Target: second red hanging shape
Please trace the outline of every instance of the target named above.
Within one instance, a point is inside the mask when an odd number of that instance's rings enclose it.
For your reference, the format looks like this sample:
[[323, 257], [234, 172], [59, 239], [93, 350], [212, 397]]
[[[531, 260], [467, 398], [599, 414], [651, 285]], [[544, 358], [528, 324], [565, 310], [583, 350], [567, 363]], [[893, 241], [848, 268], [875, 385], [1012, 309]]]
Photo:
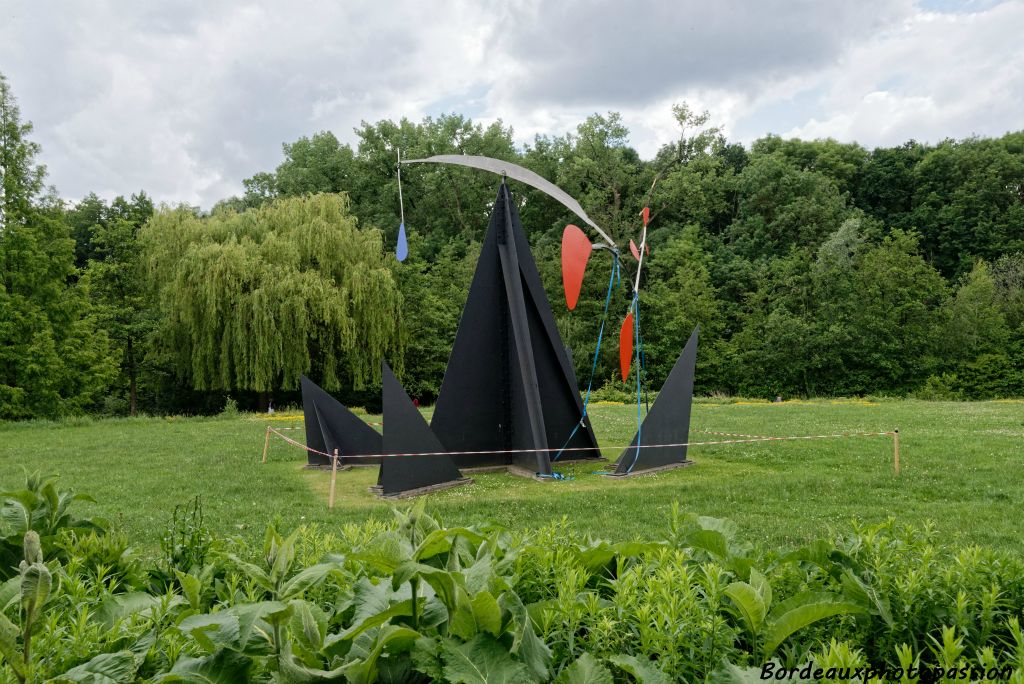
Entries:
[[626, 317], [620, 330], [619, 349], [621, 376], [624, 383], [629, 376], [634, 347], [634, 319], [633, 314], [631, 311]]

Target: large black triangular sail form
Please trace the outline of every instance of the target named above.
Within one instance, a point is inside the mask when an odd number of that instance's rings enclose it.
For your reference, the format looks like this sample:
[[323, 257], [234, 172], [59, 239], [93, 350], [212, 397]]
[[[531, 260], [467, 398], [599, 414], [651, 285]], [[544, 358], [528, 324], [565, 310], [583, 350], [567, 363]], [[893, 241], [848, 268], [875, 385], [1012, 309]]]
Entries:
[[[501, 183], [431, 422], [433, 431], [449, 451], [487, 451], [491, 454], [452, 454], [459, 468], [515, 465], [534, 473], [551, 474], [551, 458], [566, 460], [601, 458], [590, 424], [574, 430], [580, 422], [583, 409], [573, 368], [557, 329], [554, 317], [507, 185]], [[569, 448], [561, 457], [555, 455], [564, 445]]]
[[[382, 446], [381, 435], [329, 394], [303, 375], [300, 380], [302, 396], [307, 447], [325, 454], [332, 454], [336, 448], [341, 456], [340, 463], [348, 465], [371, 465], [379, 463]], [[308, 450], [308, 465], [313, 466], [330, 466], [329, 457]], [[377, 459], [353, 458], [346, 460], [346, 456], [376, 454]]]
[[382, 496], [392, 496], [424, 488], [464, 480], [450, 457], [445, 450], [386, 363], [382, 370], [382, 397], [384, 420], [383, 446], [384, 450], [378, 482]]
[[[641, 429], [616, 463], [614, 475], [626, 475], [657, 468], [688, 463], [686, 446], [646, 446], [642, 445], [679, 444], [688, 443], [692, 403], [699, 327], [694, 330], [664, 384], [649, 412], [641, 424]], [[641, 448], [636, 448], [639, 438], [641, 442]]]

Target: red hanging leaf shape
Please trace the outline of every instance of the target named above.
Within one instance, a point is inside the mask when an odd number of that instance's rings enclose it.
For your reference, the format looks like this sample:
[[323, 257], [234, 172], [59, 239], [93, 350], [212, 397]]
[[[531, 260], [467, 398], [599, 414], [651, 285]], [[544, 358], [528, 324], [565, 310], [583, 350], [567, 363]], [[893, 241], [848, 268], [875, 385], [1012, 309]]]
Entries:
[[587, 263], [593, 249], [591, 242], [580, 228], [570, 223], [563, 231], [561, 256], [563, 285], [568, 310], [573, 310], [577, 304]]
[[643, 225], [646, 226], [648, 225], [650, 217], [650, 210], [648, 206], [645, 206], [642, 211]]
[[629, 375], [633, 355], [634, 331], [634, 318], [631, 311], [626, 317], [620, 330], [619, 345], [620, 366], [622, 379], [624, 383]]
[[629, 247], [632, 254], [634, 258], [638, 261], [640, 261], [640, 254], [638, 248], [633, 239], [630, 239]]

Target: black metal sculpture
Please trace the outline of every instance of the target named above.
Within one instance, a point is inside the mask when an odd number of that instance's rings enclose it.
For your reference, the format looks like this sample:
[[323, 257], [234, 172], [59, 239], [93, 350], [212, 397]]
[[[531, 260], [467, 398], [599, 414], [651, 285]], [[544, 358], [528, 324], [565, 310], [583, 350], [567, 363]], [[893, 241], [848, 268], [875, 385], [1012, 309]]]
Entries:
[[382, 459], [378, 484], [382, 496], [398, 496], [420, 493], [446, 486], [466, 484], [472, 481], [463, 477], [444, 448], [385, 362], [382, 369], [382, 392], [384, 423], [383, 446], [385, 453]]
[[557, 327], [508, 186], [501, 183], [432, 419], [431, 428], [449, 452], [484, 451], [488, 454], [453, 454], [459, 468], [514, 466], [531, 474], [551, 475], [551, 459], [564, 445], [567, 460], [602, 458], [589, 422], [580, 426], [583, 410], [575, 375]]
[[308, 463], [309, 467], [327, 467], [331, 466], [330, 457], [322, 454], [333, 454], [336, 448], [340, 457], [339, 464], [350, 465], [376, 465], [381, 459], [359, 458], [355, 459], [346, 457], [356, 455], [363, 456], [382, 453], [382, 439], [380, 434], [303, 374], [300, 380], [306, 437]]
[[689, 433], [699, 328], [693, 332], [631, 443], [623, 452], [616, 463], [613, 476], [625, 476], [657, 469], [665, 469], [689, 464], [686, 444], [689, 439]]

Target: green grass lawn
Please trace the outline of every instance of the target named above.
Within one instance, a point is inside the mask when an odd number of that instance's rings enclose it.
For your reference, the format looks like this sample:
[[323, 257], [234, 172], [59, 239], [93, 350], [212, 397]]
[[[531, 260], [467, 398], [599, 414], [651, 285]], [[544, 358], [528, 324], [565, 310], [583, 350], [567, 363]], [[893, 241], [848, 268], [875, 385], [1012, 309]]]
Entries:
[[[893, 516], [903, 523], [933, 524], [937, 533], [952, 544], [973, 543], [1020, 551], [1024, 545], [1019, 529], [1024, 509], [1024, 402], [936, 403], [913, 401], [818, 401], [777, 403], [696, 403], [691, 440], [727, 439], [700, 433], [704, 430], [765, 435], [805, 435], [900, 428], [903, 473], [893, 476], [891, 437], [875, 437], [692, 447], [695, 466], [622, 481], [591, 474], [602, 466], [569, 466], [558, 469], [576, 479], [565, 482], [536, 482], [505, 474], [474, 474], [475, 484], [430, 495], [430, 506], [447, 524], [493, 521], [517, 528], [533, 528], [565, 516], [575, 530], [614, 540], [663, 534], [672, 502], [679, 501], [684, 511], [735, 520], [745, 540], [789, 547], [845, 527], [854, 519], [872, 523]], [[176, 506], [201, 495], [208, 525], [219, 533], [259, 537], [267, 522], [279, 516], [285, 526], [316, 522], [326, 526], [388, 515], [391, 507], [410, 504], [381, 501], [366, 491], [376, 479], [376, 468], [358, 468], [338, 474], [338, 501], [334, 511], [327, 511], [328, 472], [303, 470], [304, 452], [276, 439], [271, 442], [269, 463], [260, 464], [267, 416], [242, 415], [234, 418], [144, 418], [46, 423], [0, 424], [0, 487], [19, 488], [23, 470], [59, 474], [62, 485], [93, 496], [97, 504], [81, 503], [79, 512], [106, 516], [132, 535], [145, 548], [154, 549]], [[634, 407], [596, 404], [591, 410], [595, 432], [612, 461], [636, 431]], [[278, 414], [274, 426], [301, 425], [301, 419]], [[303, 441], [302, 431], [289, 433]]]

